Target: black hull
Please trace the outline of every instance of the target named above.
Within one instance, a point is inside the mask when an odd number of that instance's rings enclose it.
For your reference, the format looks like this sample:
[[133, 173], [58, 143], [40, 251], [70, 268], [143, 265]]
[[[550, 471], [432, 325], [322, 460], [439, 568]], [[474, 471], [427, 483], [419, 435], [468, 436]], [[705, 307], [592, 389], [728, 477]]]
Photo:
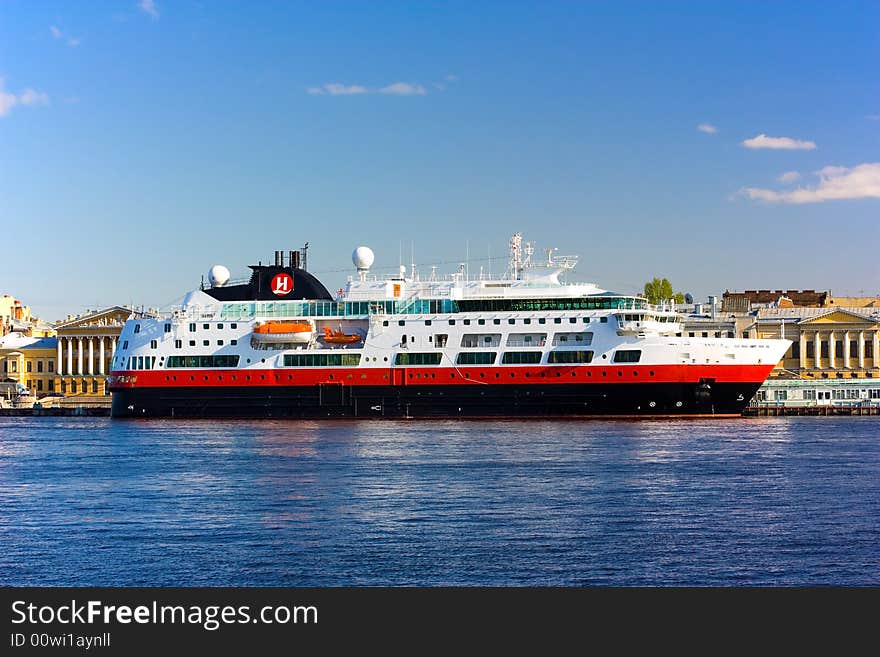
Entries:
[[223, 387], [126, 388], [114, 390], [111, 415], [115, 417], [266, 418], [341, 418], [403, 418], [605, 416], [638, 417], [667, 416], [739, 416], [762, 383], [743, 383], [683, 384], [679, 383], [462, 386], [416, 386], [380, 387], [327, 384], [310, 387]]

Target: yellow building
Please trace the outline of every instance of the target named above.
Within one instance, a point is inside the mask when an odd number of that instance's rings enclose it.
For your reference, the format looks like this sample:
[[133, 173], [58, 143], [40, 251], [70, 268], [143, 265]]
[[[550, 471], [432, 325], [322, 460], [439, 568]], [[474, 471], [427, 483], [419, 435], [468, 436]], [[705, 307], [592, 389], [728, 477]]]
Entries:
[[27, 388], [38, 398], [56, 391], [56, 339], [52, 337], [34, 338], [18, 332], [12, 332], [0, 339], [0, 361], [2, 361], [2, 382], [17, 383]]
[[880, 378], [880, 310], [872, 307], [825, 308], [763, 308], [758, 310], [754, 321], [748, 329], [749, 337], [768, 338], [786, 338], [794, 342], [773, 374], [777, 376], [791, 376], [808, 379], [849, 378]]
[[54, 387], [68, 398], [75, 397], [83, 401], [107, 396], [106, 379], [123, 325], [132, 313], [131, 309], [114, 306], [109, 308], [69, 319], [56, 324], [57, 339], [55, 359], [58, 364]]

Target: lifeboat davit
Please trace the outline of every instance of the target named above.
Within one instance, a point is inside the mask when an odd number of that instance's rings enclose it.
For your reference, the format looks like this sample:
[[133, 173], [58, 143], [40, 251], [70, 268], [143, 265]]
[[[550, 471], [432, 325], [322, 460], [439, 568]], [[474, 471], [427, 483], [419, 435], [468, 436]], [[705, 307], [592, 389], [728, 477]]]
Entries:
[[331, 344], [352, 344], [360, 342], [362, 339], [360, 335], [356, 334], [346, 334], [341, 330], [333, 331], [328, 327], [324, 327], [324, 331], [323, 342]]
[[253, 336], [256, 341], [267, 343], [307, 343], [311, 340], [314, 330], [311, 324], [298, 322], [269, 321], [256, 326], [253, 331]]

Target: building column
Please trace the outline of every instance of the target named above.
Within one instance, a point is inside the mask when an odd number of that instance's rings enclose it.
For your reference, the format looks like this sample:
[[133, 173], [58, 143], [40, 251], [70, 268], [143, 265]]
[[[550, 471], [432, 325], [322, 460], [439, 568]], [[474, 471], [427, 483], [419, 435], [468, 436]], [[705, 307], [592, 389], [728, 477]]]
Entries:
[[117, 339], [115, 336], [112, 340], [112, 344], [111, 359], [115, 359], [115, 353], [117, 349]]
[[88, 337], [88, 374], [93, 375], [95, 371], [94, 366], [94, 337]]
[[829, 334], [829, 369], [836, 369], [836, 358], [835, 351], [836, 335], [834, 331], [830, 331]]
[[98, 338], [99, 342], [99, 374], [104, 375], [105, 373], [105, 352], [104, 345], [105, 339], [103, 336]]
[[81, 376], [83, 373], [83, 341], [82, 337], [77, 337], [77, 369], [76, 374]]
[[872, 350], [873, 368], [877, 369], [880, 364], [880, 353], [877, 352], [880, 351], [880, 331], [875, 330], [873, 334], [872, 343]]
[[814, 334], [814, 350], [815, 368], [820, 370], [821, 366], [821, 332], [817, 330]]
[[73, 340], [72, 336], [67, 338], [68, 343], [67, 350], [67, 365], [65, 373], [67, 375], [73, 375]]
[[805, 332], [801, 331], [799, 338], [799, 368], [804, 371], [807, 367], [807, 338]]
[[60, 376], [62, 372], [62, 338], [57, 336], [56, 341], [57, 345], [56, 368], [56, 373]]
[[843, 367], [846, 369], [850, 369], [850, 332], [845, 330], [843, 338], [844, 343], [843, 360]]

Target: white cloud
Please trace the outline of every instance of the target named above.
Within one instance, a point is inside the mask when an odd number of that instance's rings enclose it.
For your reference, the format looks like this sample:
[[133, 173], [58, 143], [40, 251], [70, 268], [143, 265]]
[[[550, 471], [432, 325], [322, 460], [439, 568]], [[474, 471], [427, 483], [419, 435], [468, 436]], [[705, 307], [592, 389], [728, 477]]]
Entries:
[[386, 86], [380, 89], [380, 93], [387, 94], [404, 96], [421, 95], [425, 95], [427, 92], [424, 86], [417, 84], [413, 84], [402, 82], [398, 82]]
[[154, 0], [139, 0], [138, 6], [143, 12], [151, 16], [155, 20], [159, 18], [160, 14], [155, 4]]
[[67, 42], [70, 47], [76, 47], [81, 44], [79, 43], [81, 42], [79, 38], [72, 38], [67, 40]]
[[868, 115], [866, 118], [869, 120], [876, 121], [880, 121], [880, 114], [874, 114], [872, 115]]
[[801, 177], [799, 172], [795, 171], [790, 171], [782, 174], [777, 178], [778, 181], [786, 184], [791, 183], [797, 181]]
[[368, 89], [359, 85], [346, 85], [338, 83], [327, 83], [320, 86], [307, 88], [307, 93], [314, 95], [355, 95], [368, 93]]
[[49, 103], [48, 95], [30, 88], [25, 89], [20, 95], [8, 92], [4, 89], [4, 79], [0, 77], [0, 117], [7, 116], [15, 106], [19, 105], [26, 106], [45, 105]]
[[53, 25], [49, 27], [49, 28], [52, 35], [55, 39], [59, 39], [62, 37], [62, 33], [60, 29]]
[[717, 128], [713, 125], [706, 123], [701, 123], [695, 128], [699, 131], [708, 134], [713, 134], [717, 133]]
[[443, 78], [448, 82], [455, 82], [459, 80], [458, 76], [454, 74], [448, 74]]
[[41, 105], [45, 105], [49, 103], [48, 95], [45, 93], [37, 91], [31, 88], [26, 88], [19, 97], [21, 104], [26, 106]]
[[790, 191], [779, 191], [757, 188], [744, 188], [740, 193], [751, 199], [769, 202], [778, 202], [794, 204], [816, 203], [830, 200], [880, 198], [880, 162], [875, 163], [865, 163], [851, 168], [835, 166], [827, 166], [816, 173], [820, 177], [818, 185], [812, 188], [800, 188]]
[[786, 137], [769, 137], [762, 133], [753, 138], [744, 140], [742, 144], [744, 147], [752, 149], [776, 149], [799, 150], [812, 150], [816, 149], [816, 144], [811, 141], [798, 140]]

